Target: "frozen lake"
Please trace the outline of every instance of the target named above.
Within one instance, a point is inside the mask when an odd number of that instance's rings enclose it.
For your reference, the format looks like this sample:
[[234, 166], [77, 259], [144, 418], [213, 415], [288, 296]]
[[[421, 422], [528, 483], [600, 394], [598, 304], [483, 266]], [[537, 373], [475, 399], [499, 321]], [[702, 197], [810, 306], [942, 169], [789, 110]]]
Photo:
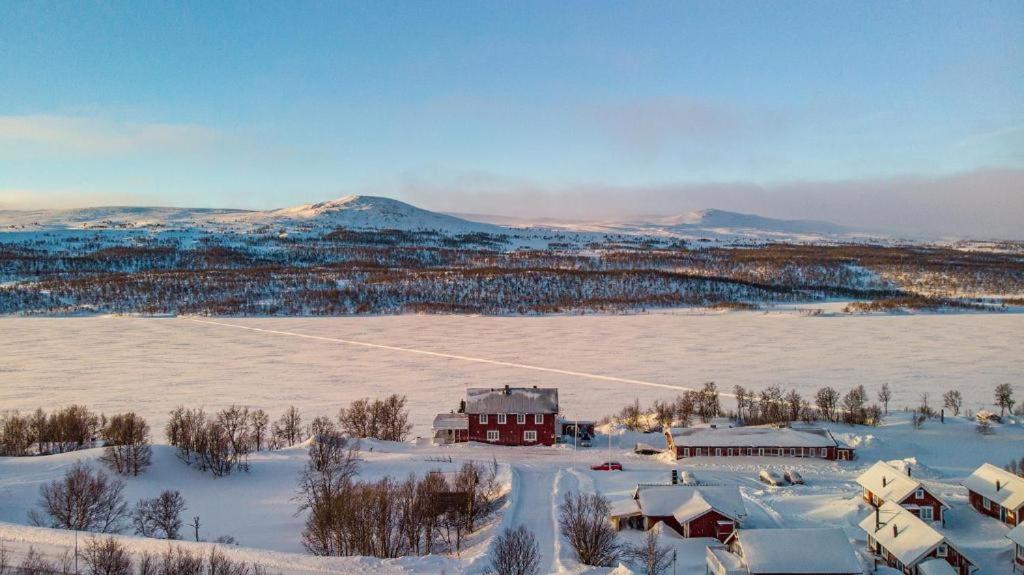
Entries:
[[[179, 404], [204, 406], [211, 411], [235, 402], [267, 409], [274, 418], [290, 403], [299, 407], [305, 417], [332, 413], [355, 398], [398, 392], [408, 394], [416, 434], [426, 434], [434, 413], [456, 408], [466, 386], [540, 385], [560, 387], [562, 410], [571, 417], [599, 418], [637, 397], [644, 403], [674, 397], [678, 391], [614, 379], [693, 388], [713, 379], [725, 392], [737, 384], [756, 389], [774, 384], [808, 393], [828, 383], [842, 392], [861, 382], [872, 394], [886, 380], [894, 390], [893, 408], [916, 404], [921, 393], [930, 392], [933, 405], [940, 405], [943, 391], [960, 388], [969, 409], [990, 406], [993, 386], [1004, 381], [1019, 385], [1024, 366], [1024, 314], [946, 314], [810, 317], [794, 312], [740, 312], [720, 313], [668, 312], [643, 315], [516, 317], [416, 316], [213, 320], [224, 325], [189, 320], [121, 317], [0, 319], [0, 409], [33, 409], [77, 402], [108, 413], [134, 408], [161, 430], [167, 411]], [[444, 354], [553, 369], [548, 371], [448, 357]], [[590, 378], [581, 374], [609, 376], [612, 380]], [[429, 352], [415, 353], [385, 346]]]

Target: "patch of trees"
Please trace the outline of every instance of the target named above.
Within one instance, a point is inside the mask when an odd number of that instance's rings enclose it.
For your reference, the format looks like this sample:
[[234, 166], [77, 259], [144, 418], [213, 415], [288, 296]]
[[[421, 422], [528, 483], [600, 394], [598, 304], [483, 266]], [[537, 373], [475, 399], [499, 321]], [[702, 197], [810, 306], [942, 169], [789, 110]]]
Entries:
[[29, 520], [33, 525], [70, 530], [109, 533], [121, 532], [128, 514], [128, 507], [124, 500], [123, 493], [125, 481], [112, 477], [100, 470], [94, 470], [82, 463], [75, 463], [62, 477], [45, 484], [40, 489], [40, 498], [38, 509], [29, 510]]
[[145, 420], [133, 412], [117, 414], [107, 420], [101, 431], [104, 443], [104, 454], [100, 459], [117, 473], [136, 476], [151, 464], [150, 429]]
[[498, 508], [500, 492], [496, 463], [489, 469], [477, 463], [467, 462], [452, 476], [430, 471], [420, 479], [411, 473], [404, 481], [386, 477], [377, 481], [357, 481], [358, 470], [357, 447], [326, 418], [318, 418], [313, 425], [315, 432], [310, 443], [308, 464], [300, 476], [298, 494], [300, 510], [308, 512], [302, 536], [303, 546], [312, 554], [330, 556], [366, 555], [387, 558], [409, 555], [424, 555], [441, 551], [460, 551], [465, 536], [475, 531]]
[[31, 413], [22, 414], [17, 411], [6, 411], [0, 414], [0, 454], [7, 456], [45, 455], [72, 451], [92, 446], [106, 423], [102, 415], [91, 412], [87, 407], [80, 405], [70, 405], [47, 414], [44, 410], [38, 409]]
[[295, 445], [305, 439], [305, 431], [299, 411], [292, 406], [287, 409], [280, 419], [270, 425], [269, 416], [262, 410], [233, 405], [212, 415], [199, 408], [190, 409], [180, 406], [171, 412], [165, 428], [165, 434], [169, 444], [177, 448], [178, 457], [187, 464], [197, 466], [200, 470], [209, 471], [216, 476], [225, 476], [236, 470], [248, 471], [249, 465], [248, 460], [250, 453], [266, 448], [277, 448]]
[[389, 441], [402, 441], [406, 440], [413, 426], [408, 422], [407, 398], [403, 395], [393, 394], [382, 400], [378, 399], [371, 400], [367, 398], [357, 400], [351, 403], [349, 407], [340, 409], [338, 415], [338, 421], [343, 431], [348, 435], [355, 438], [371, 438]]

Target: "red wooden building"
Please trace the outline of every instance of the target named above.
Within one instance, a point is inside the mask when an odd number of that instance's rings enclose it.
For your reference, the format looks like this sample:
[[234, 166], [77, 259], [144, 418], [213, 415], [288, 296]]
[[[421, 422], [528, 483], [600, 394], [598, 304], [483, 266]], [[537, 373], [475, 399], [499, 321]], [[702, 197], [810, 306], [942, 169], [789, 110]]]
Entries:
[[502, 388], [471, 388], [467, 390], [466, 407], [469, 440], [502, 445], [553, 445], [555, 441], [556, 419], [558, 412], [558, 388], [512, 388], [506, 386]]
[[711, 546], [706, 547], [706, 572], [715, 575], [809, 575], [863, 575], [864, 569], [843, 529], [839, 528], [809, 528], [795, 529], [773, 528], [769, 529], [739, 529], [726, 541], [727, 547]]
[[1022, 523], [1008, 532], [1006, 536], [1014, 545], [1014, 563], [1015, 573], [1018, 568], [1024, 568], [1024, 523]]
[[935, 567], [943, 561], [958, 575], [971, 575], [976, 569], [975, 562], [966, 556], [942, 533], [923, 521], [908, 509], [890, 501], [877, 508], [861, 522], [860, 527], [867, 533], [867, 548], [887, 565], [909, 575], [921, 575], [938, 571]]
[[737, 487], [731, 486], [641, 485], [637, 485], [632, 499], [615, 505], [610, 514], [610, 520], [617, 530], [628, 528], [648, 530], [661, 523], [677, 532], [681, 537], [712, 537], [724, 542], [735, 530], [746, 515], [746, 509]]
[[968, 490], [970, 503], [978, 512], [997, 519], [1011, 526], [1024, 523], [1024, 517], [1020, 514], [1024, 513], [1024, 478], [993, 465], [986, 463], [974, 471], [963, 483]]
[[890, 501], [907, 509], [923, 520], [944, 522], [944, 511], [950, 507], [930, 491], [919, 481], [912, 477], [912, 467], [905, 464], [901, 470], [888, 463], [879, 461], [857, 478], [857, 483], [862, 487], [864, 500], [876, 508]]
[[667, 447], [675, 452], [677, 458], [700, 457], [797, 457], [836, 460], [849, 460], [854, 458], [854, 449], [838, 441], [826, 428], [802, 428], [752, 427], [731, 428], [686, 428], [675, 433], [665, 432]]

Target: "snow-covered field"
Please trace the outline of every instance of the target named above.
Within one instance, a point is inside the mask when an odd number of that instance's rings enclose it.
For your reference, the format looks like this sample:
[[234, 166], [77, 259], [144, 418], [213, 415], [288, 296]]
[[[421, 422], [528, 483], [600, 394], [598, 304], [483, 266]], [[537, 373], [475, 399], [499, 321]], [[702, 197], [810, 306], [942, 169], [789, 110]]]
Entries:
[[[737, 384], [756, 389], [775, 384], [809, 393], [826, 384], [843, 391], [862, 382], [872, 393], [886, 380], [894, 390], [893, 410], [917, 403], [922, 392], [930, 393], [936, 406], [944, 390], [960, 389], [969, 408], [989, 407], [995, 383], [1018, 383], [1024, 360], [1019, 348], [1024, 322], [1021, 314], [945, 314], [809, 317], [793, 309], [774, 312], [704, 313], [693, 311], [624, 316], [522, 317], [411, 316], [311, 319], [0, 318], [0, 409], [31, 409], [77, 402], [108, 413], [134, 408], [160, 431], [168, 410], [179, 404], [216, 409], [235, 402], [266, 409], [274, 416], [292, 403], [307, 417], [335, 412], [354, 398], [397, 392], [408, 394], [415, 435], [427, 435], [433, 414], [455, 408], [466, 386], [534, 385], [559, 387], [562, 410], [571, 417], [599, 418], [637, 397], [645, 404], [713, 379], [725, 391]], [[295, 516], [294, 480], [306, 457], [301, 448], [258, 454], [250, 472], [217, 479], [184, 466], [165, 445], [155, 447], [154, 464], [144, 476], [127, 480], [129, 501], [170, 488], [180, 490], [190, 505], [185, 515], [201, 515], [205, 539], [232, 534], [243, 545], [231, 553], [267, 564], [272, 572], [300, 575], [321, 572], [482, 572], [489, 536], [505, 525], [526, 524], [538, 534], [546, 572], [581, 572], [566, 545], [559, 543], [553, 515], [555, 500], [568, 490], [597, 490], [614, 500], [625, 497], [638, 482], [664, 482], [671, 465], [656, 458], [636, 456], [628, 451], [635, 441], [664, 445], [659, 435], [627, 434], [598, 438], [594, 448], [498, 448], [476, 445], [438, 447], [376, 442], [364, 456], [363, 476], [403, 475], [470, 460], [502, 462], [511, 494], [507, 507], [460, 558], [411, 558], [386, 562], [369, 559], [320, 559], [299, 554], [302, 518]], [[1003, 425], [991, 437], [980, 437], [968, 421], [952, 418], [913, 431], [906, 413], [895, 413], [879, 428], [831, 426], [838, 437], [858, 447], [858, 460], [849, 463], [780, 459], [768, 463], [799, 468], [808, 485], [773, 489], [755, 481], [761, 461], [737, 457], [726, 464], [699, 458], [684, 464], [703, 480], [739, 485], [749, 511], [748, 527], [842, 526], [860, 550], [865, 538], [856, 525], [868, 512], [853, 478], [876, 460], [914, 458], [915, 474], [953, 505], [946, 531], [982, 564], [981, 573], [1007, 573], [1010, 549], [1002, 525], [973, 513], [959, 482], [983, 461], [1001, 465], [1024, 454], [1024, 427]], [[22, 526], [42, 483], [60, 475], [74, 460], [94, 460], [100, 453], [94, 450], [40, 458], [0, 458], [0, 538], [22, 553], [30, 544], [52, 553], [73, 541], [70, 534]], [[667, 538], [679, 551], [679, 573], [704, 573], [702, 542]], [[610, 458], [624, 462], [624, 473], [593, 472], [588, 465]], [[132, 539], [134, 548], [163, 548], [161, 542]], [[451, 455], [453, 463], [427, 461]]]

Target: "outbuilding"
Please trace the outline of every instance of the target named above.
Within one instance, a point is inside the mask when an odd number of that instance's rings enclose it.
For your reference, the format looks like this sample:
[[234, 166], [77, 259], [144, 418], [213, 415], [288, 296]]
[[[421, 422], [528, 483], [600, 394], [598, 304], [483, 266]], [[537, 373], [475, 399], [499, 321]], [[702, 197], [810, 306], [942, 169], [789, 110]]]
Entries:
[[[922, 575], [921, 566], [930, 560], [939, 559], [949, 564], [958, 575], [970, 575], [975, 569], [975, 563], [967, 557], [942, 533], [923, 521], [909, 510], [889, 500], [880, 506], [861, 522], [860, 527], [867, 533], [867, 548], [887, 565], [901, 571], [907, 575]], [[928, 570], [936, 570], [938, 566], [930, 566]]]
[[925, 521], [944, 521], [944, 511], [950, 507], [934, 494], [918, 480], [912, 477], [912, 466], [901, 461], [902, 471], [888, 462], [878, 461], [858, 477], [856, 481], [863, 488], [863, 499], [874, 507], [878, 507], [887, 502], [893, 502], [907, 509]]
[[701, 457], [796, 457], [835, 460], [848, 460], [854, 457], [854, 449], [838, 441], [829, 430], [822, 428], [782, 428], [770, 426], [723, 428], [712, 427], [683, 429], [677, 433], [665, 432], [668, 448], [674, 450], [676, 458]]
[[1021, 516], [1024, 511], [1024, 478], [991, 464], [985, 463], [977, 469], [962, 483], [968, 490], [970, 504], [980, 513], [997, 519], [1012, 527], [1023, 522]]
[[648, 530], [661, 523], [671, 528], [684, 538], [701, 537], [716, 538], [723, 542], [731, 535], [746, 516], [746, 509], [738, 488], [734, 486], [642, 485], [636, 487], [632, 499], [614, 504], [609, 518], [616, 529], [630, 528]]
[[844, 531], [840, 528], [805, 528], [801, 529], [742, 529], [735, 532], [726, 542], [728, 550], [709, 547], [706, 554], [707, 572], [717, 575], [733, 575], [739, 573], [750, 575], [862, 575], [863, 567]]

